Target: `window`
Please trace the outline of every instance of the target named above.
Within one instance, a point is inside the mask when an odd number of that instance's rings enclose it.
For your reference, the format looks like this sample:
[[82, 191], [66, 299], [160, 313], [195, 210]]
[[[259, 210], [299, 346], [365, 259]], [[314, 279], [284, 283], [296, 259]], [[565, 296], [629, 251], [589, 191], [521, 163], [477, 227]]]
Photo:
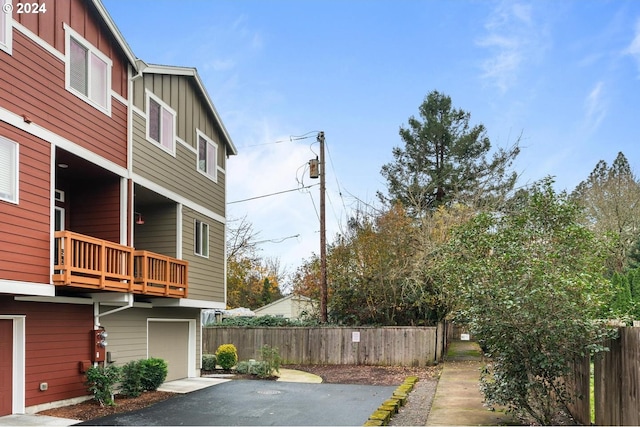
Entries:
[[147, 96], [147, 139], [160, 145], [164, 149], [175, 156], [175, 112], [161, 101], [153, 96], [148, 91]]
[[0, 137], [0, 200], [2, 200], [14, 203], [18, 203], [18, 184], [19, 180], [18, 165], [18, 144], [5, 138]]
[[218, 147], [216, 143], [215, 143], [199, 132], [197, 132], [198, 140], [198, 170], [213, 180], [217, 182], [217, 153]]
[[93, 106], [110, 115], [110, 88], [112, 61], [98, 50], [83, 39], [69, 27], [65, 25], [67, 47], [66, 81], [67, 89]]
[[[0, 49], [10, 54], [12, 53], [12, 23], [13, 21], [11, 13], [5, 13], [3, 7], [3, 12], [0, 12]], [[4, 5], [7, 4], [11, 5], [11, 0], [0, 0], [0, 4]], [[12, 9], [9, 6], [8, 9]]]
[[195, 254], [200, 256], [209, 257], [209, 231], [208, 224], [202, 222], [196, 219], [195, 224]]

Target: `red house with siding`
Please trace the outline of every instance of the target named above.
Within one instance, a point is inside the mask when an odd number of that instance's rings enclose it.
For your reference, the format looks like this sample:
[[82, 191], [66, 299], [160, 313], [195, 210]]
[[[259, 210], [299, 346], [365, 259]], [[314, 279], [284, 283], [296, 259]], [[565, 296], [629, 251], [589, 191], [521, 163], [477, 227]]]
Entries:
[[[34, 13], [18, 13], [18, 3], [0, 0], [2, 4], [12, 4], [14, 13], [0, 13], [0, 229], [0, 415], [32, 412], [54, 402], [67, 403], [87, 395], [83, 368], [105, 355], [96, 355], [92, 333], [98, 324], [102, 301], [135, 303], [134, 295], [167, 298], [187, 297], [187, 262], [151, 253], [138, 254], [132, 246], [134, 221], [133, 184], [130, 178], [130, 81], [137, 72], [136, 59], [99, 0], [61, 0], [41, 2], [43, 6]], [[172, 278], [152, 276], [159, 265]]]

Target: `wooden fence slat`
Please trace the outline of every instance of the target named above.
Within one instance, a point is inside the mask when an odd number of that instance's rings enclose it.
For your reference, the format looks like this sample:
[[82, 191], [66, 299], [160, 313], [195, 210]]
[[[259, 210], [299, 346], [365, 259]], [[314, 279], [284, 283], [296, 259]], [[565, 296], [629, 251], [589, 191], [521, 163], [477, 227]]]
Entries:
[[[214, 353], [219, 345], [230, 343], [236, 346], [240, 360], [259, 359], [261, 346], [266, 345], [278, 348], [281, 356], [286, 363], [297, 364], [355, 364], [411, 366], [426, 366], [436, 362], [436, 348], [445, 346], [436, 342], [438, 335], [435, 327], [326, 327], [208, 327], [203, 327], [203, 353]], [[360, 332], [360, 342], [353, 342], [353, 332]]]

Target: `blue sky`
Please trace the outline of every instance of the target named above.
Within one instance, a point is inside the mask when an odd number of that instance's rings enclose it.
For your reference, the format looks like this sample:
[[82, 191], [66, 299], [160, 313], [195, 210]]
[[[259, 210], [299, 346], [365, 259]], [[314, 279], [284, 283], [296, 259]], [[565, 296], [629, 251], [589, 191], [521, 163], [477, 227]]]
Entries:
[[[621, 150], [637, 173], [640, 158], [640, 1], [575, 1], [277, 0], [202, 0], [198, 1], [134, 0], [103, 0], [104, 4], [136, 55], [149, 63], [196, 67], [240, 154], [227, 160], [228, 202], [232, 202], [314, 184], [304, 167], [318, 152], [315, 134], [324, 130], [327, 144], [327, 203], [328, 241], [339, 231], [349, 213], [363, 203], [377, 203], [376, 192], [386, 189], [379, 169], [392, 160], [392, 147], [402, 145], [398, 132], [432, 89], [451, 96], [454, 106], [470, 112], [472, 124], [484, 124], [494, 147], [510, 147], [521, 134], [521, 153], [514, 167], [523, 185], [553, 174], [558, 189], [571, 190], [588, 175], [600, 159], [611, 163]], [[247, 217], [259, 234], [258, 240], [286, 240], [260, 243], [262, 256], [279, 258], [283, 267], [293, 271], [303, 259], [319, 251], [318, 187], [229, 205], [229, 218]], [[297, 135], [309, 135], [311, 139], [291, 140]]]

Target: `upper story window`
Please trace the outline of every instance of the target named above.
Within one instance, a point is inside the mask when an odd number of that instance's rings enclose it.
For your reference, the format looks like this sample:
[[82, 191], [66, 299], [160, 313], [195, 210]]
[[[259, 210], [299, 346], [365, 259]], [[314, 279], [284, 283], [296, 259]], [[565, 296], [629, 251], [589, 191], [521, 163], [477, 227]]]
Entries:
[[65, 24], [66, 36], [66, 86], [68, 90], [106, 114], [111, 115], [111, 101], [110, 90], [112, 61], [73, 30]]
[[149, 92], [147, 92], [147, 139], [158, 144], [164, 149], [175, 156], [175, 129], [176, 113], [166, 104], [154, 96]]
[[18, 157], [19, 148], [18, 144], [10, 140], [0, 137], [0, 200], [2, 200], [14, 203], [18, 203], [18, 190], [19, 176]]
[[217, 182], [217, 167], [218, 145], [199, 131], [197, 131], [198, 147], [198, 170], [213, 180]]
[[[5, 8], [3, 6], [3, 10], [0, 14], [0, 49], [10, 54], [12, 53], [12, 13], [4, 13]], [[12, 1], [10, 0], [0, 0], [0, 4], [5, 5], [11, 5]], [[11, 7], [5, 6], [9, 10], [13, 9]]]
[[209, 225], [199, 220], [195, 220], [195, 228], [194, 232], [195, 240], [195, 246], [194, 251], [196, 255], [207, 257], [209, 256]]

